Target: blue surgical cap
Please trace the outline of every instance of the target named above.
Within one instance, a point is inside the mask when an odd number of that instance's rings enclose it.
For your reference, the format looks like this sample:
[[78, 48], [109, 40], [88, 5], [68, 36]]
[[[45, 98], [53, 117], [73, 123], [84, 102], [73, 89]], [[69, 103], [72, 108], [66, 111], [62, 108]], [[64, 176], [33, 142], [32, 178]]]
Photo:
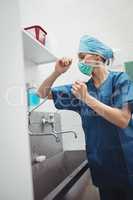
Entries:
[[99, 55], [104, 58], [108, 60], [113, 58], [113, 53], [112, 49], [97, 39], [88, 35], [85, 35], [81, 37], [80, 42], [79, 49], [79, 53], [87, 53]]

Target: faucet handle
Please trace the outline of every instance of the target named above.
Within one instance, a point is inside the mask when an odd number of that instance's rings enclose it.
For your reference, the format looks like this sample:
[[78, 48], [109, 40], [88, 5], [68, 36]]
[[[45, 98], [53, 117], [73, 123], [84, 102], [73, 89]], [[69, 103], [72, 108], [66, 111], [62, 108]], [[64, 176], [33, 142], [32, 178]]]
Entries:
[[50, 123], [54, 123], [55, 121], [54, 117], [54, 113], [50, 113], [49, 115], [49, 119], [48, 122]]
[[41, 122], [43, 125], [47, 122], [45, 118], [46, 117], [42, 117]]

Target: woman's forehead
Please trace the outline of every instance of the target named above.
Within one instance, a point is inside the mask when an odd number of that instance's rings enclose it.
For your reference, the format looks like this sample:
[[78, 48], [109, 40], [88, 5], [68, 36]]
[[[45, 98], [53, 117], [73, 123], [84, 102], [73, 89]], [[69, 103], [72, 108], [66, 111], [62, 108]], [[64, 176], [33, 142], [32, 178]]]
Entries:
[[94, 58], [98, 55], [87, 53], [79, 53], [78, 56], [79, 58], [83, 58], [87, 55], [89, 57], [93, 58], [94, 56]]

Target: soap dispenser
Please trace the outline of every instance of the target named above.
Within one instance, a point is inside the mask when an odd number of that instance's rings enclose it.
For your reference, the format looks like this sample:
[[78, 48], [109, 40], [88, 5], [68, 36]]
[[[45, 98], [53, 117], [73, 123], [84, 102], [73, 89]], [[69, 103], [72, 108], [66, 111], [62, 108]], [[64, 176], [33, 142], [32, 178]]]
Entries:
[[40, 103], [40, 98], [38, 94], [37, 93], [37, 86], [36, 88], [35, 84], [33, 84], [33, 81], [32, 83], [28, 83], [26, 84], [27, 88], [27, 94], [28, 102], [28, 106], [30, 110], [35, 107], [39, 105]]

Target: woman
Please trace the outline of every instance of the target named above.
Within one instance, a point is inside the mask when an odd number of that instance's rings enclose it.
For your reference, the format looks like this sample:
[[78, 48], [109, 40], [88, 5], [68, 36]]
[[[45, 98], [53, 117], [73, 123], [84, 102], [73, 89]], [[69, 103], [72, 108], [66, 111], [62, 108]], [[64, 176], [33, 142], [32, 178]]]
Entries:
[[68, 70], [71, 64], [72, 60], [65, 58], [57, 61], [56, 63], [54, 72], [43, 82], [38, 91], [38, 94], [43, 98], [47, 97], [53, 98], [56, 108], [77, 111], [81, 116], [83, 129], [85, 133], [86, 149], [89, 166], [91, 172], [93, 183], [99, 188], [101, 200], [133, 200], [133, 158], [132, 160], [133, 152], [133, 121], [131, 115], [133, 111], [133, 87], [126, 73], [122, 72], [112, 72], [108, 71], [107, 66], [113, 59], [113, 52], [110, 48], [95, 38], [86, 35], [81, 38], [79, 48], [79, 68], [82, 73], [86, 74], [89, 78], [88, 82], [84, 83], [77, 80], [73, 85], [67, 85], [51, 88], [53, 83], [60, 75]]

